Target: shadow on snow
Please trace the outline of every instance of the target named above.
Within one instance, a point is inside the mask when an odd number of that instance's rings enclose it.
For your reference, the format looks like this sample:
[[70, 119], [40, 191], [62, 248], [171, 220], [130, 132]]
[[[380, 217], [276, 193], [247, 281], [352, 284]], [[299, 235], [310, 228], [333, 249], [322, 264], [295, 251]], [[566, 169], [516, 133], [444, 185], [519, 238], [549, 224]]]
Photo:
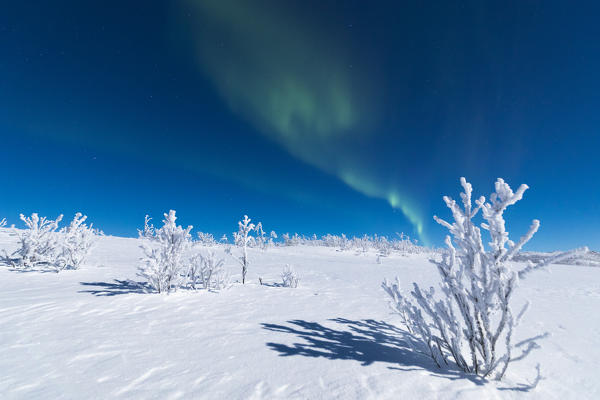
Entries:
[[147, 293], [146, 282], [137, 282], [130, 280], [115, 280], [112, 282], [80, 282], [80, 284], [89, 288], [91, 289], [78, 291], [81, 293], [90, 293], [96, 296], [111, 296], [135, 293]]
[[365, 366], [378, 362], [393, 364], [387, 368], [407, 371], [420, 369], [430, 371], [433, 375], [453, 380], [462, 379], [467, 379], [479, 385], [483, 385], [487, 381], [479, 377], [465, 373], [452, 365], [445, 367], [439, 368], [427, 357], [414, 350], [410, 342], [412, 338], [404, 331], [383, 321], [363, 320], [358, 321], [341, 318], [328, 320], [341, 325], [343, 329], [334, 329], [315, 322], [300, 320], [288, 321], [288, 325], [282, 325], [263, 323], [263, 328], [270, 331], [293, 334], [305, 342], [290, 345], [270, 342], [266, 345], [283, 356], [323, 357], [332, 360], [354, 360]]

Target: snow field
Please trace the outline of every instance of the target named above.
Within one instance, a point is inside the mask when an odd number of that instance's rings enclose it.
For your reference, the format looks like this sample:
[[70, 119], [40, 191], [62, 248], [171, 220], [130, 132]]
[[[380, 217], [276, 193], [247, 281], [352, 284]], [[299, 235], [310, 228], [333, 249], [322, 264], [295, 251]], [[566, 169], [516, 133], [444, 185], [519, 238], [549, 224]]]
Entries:
[[[401, 398], [479, 399], [483, 398], [586, 399], [600, 398], [596, 360], [600, 359], [600, 268], [556, 265], [523, 283], [514, 304], [522, 304], [527, 297], [533, 304], [517, 333], [516, 341], [547, 330], [551, 334], [529, 358], [511, 365], [505, 380], [499, 383], [478, 381], [454, 369], [438, 369], [429, 358], [415, 353], [407, 346], [398, 318], [388, 309], [386, 295], [380, 287], [383, 278], [399, 276], [406, 290], [414, 280], [427, 287], [438, 282], [437, 272], [424, 255], [386, 257], [377, 265], [375, 253], [357, 255], [352, 251], [339, 252], [332, 248], [301, 246], [272, 248], [265, 251], [249, 249], [248, 284], [235, 283], [230, 289], [215, 293], [199, 290], [157, 295], [144, 293], [134, 284], [141, 251], [138, 239], [102, 237], [83, 269], [55, 272], [22, 272], [0, 267], [0, 397], [8, 399], [138, 398], [175, 399], [180, 398], [233, 399], [382, 399]], [[297, 289], [276, 286], [286, 263], [292, 265], [301, 279]], [[241, 280], [241, 266], [219, 246], [215, 251], [224, 259], [234, 281]], [[540, 362], [544, 378], [536, 389], [525, 392], [524, 387], [535, 375], [535, 365]], [[0, 250], [16, 250], [16, 238], [0, 232]], [[266, 285], [258, 285], [259, 275]]]

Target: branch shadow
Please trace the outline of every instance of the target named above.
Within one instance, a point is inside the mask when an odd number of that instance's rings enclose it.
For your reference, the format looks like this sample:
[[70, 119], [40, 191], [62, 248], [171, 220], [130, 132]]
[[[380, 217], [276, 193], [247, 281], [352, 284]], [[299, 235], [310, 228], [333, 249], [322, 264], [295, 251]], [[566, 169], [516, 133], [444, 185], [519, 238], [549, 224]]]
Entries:
[[261, 284], [261, 286], [270, 287], [284, 287], [284, 285], [280, 283], [274, 282], [275, 283], [264, 282], [264, 280]]
[[80, 282], [81, 285], [88, 287], [93, 287], [88, 290], [80, 290], [79, 293], [89, 293], [98, 296], [112, 296], [136, 293], [141, 294], [148, 293], [147, 284], [144, 282], [137, 282], [130, 280], [115, 280], [112, 282]]
[[41, 263], [35, 266], [25, 267], [18, 266], [19, 260], [18, 258], [11, 258], [6, 255], [4, 256], [0, 256], [0, 265], [6, 267], [9, 271], [13, 272], [22, 273], [31, 273], [35, 272], [38, 273], [57, 273], [61, 271], [53, 268], [48, 264]]
[[41, 267], [18, 268], [16, 267], [8, 267], [8, 270], [12, 272], [27, 274], [28, 273], [51, 273], [56, 274], [60, 272], [59, 270]]
[[315, 322], [300, 320], [287, 321], [288, 325], [281, 325], [265, 323], [261, 324], [264, 329], [276, 332], [293, 334], [304, 341], [290, 345], [270, 342], [265, 344], [284, 357], [292, 356], [321, 357], [331, 360], [353, 360], [359, 362], [364, 366], [368, 366], [374, 363], [381, 362], [390, 364], [387, 368], [405, 371], [418, 370], [427, 370], [434, 376], [443, 377], [451, 380], [468, 379], [478, 385], [482, 385], [486, 383], [485, 379], [465, 373], [452, 364], [438, 368], [431, 359], [414, 350], [414, 339], [406, 332], [383, 321], [368, 320], [351, 320], [343, 318], [337, 318], [328, 320], [344, 326], [340, 329], [334, 329]]

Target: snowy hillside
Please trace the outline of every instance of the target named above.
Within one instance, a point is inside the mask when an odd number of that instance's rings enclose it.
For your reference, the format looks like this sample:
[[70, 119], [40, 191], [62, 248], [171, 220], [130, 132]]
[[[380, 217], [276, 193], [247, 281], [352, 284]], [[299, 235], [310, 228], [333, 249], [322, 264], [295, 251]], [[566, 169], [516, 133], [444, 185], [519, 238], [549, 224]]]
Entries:
[[[515, 301], [519, 305], [527, 298], [532, 301], [531, 310], [517, 333], [517, 341], [547, 330], [551, 334], [529, 358], [513, 364], [502, 382], [477, 380], [453, 369], [437, 369], [431, 359], [415, 353], [407, 346], [398, 316], [390, 312], [380, 281], [398, 275], [407, 289], [413, 281], [437, 285], [437, 273], [425, 255], [391, 255], [378, 261], [374, 252], [357, 255], [354, 251], [337, 251], [333, 248], [305, 246], [275, 247], [267, 250], [249, 249], [250, 262], [246, 285], [237, 284], [216, 294], [202, 290], [166, 294], [144, 294], [135, 283], [141, 252], [138, 239], [102, 237], [84, 268], [57, 273], [36, 271], [23, 272], [0, 266], [0, 397], [4, 399], [179, 398], [236, 399], [437, 399], [523, 398], [528, 399], [600, 399], [597, 361], [600, 357], [600, 269], [577, 266], [553, 265], [548, 272], [536, 272], [535, 278], [524, 281]], [[301, 277], [298, 289], [278, 287], [284, 265], [291, 264]], [[214, 247], [235, 280], [241, 280], [240, 266], [232, 255], [224, 254], [224, 247]], [[16, 238], [4, 231], [0, 233], [0, 251], [16, 249]], [[537, 362], [545, 379], [533, 390], [525, 388], [534, 377]]]

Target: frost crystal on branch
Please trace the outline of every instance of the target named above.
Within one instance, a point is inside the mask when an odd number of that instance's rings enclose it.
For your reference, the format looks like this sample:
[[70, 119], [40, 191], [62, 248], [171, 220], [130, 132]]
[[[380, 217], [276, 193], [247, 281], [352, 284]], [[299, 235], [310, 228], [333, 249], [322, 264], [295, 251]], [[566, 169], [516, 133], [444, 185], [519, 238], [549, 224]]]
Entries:
[[[461, 195], [462, 207], [449, 197], [443, 198], [455, 221], [450, 223], [434, 216], [435, 221], [448, 229], [453, 238], [446, 237], [447, 252], [443, 256], [441, 261], [429, 260], [436, 265], [441, 278], [441, 294], [437, 297], [434, 287], [424, 290], [417, 284], [413, 282], [412, 299], [402, 293], [398, 277], [394, 283], [384, 281], [382, 286], [392, 299], [392, 306], [400, 316], [409, 333], [419, 340], [427, 355], [431, 357], [438, 366], [454, 361], [459, 368], [466, 372], [488, 377], [495, 373], [497, 380], [502, 378], [510, 362], [523, 358], [536, 347], [535, 338], [526, 342], [528, 346], [515, 356], [514, 351], [522, 347], [512, 342], [513, 332], [526, 310], [526, 306], [515, 315], [510, 305], [511, 298], [520, 280], [532, 271], [587, 251], [585, 248], [565, 253], [537, 264], [529, 263], [527, 267], [518, 271], [514, 269], [510, 262], [515, 255], [532, 237], [539, 228], [539, 221], [534, 220], [528, 232], [516, 243], [510, 241], [503, 214], [507, 207], [521, 200], [527, 186], [522, 184], [515, 193], [502, 179], [498, 179], [488, 203], [482, 196], [472, 204], [472, 187], [465, 179], [460, 178], [464, 191]], [[480, 210], [484, 221], [480, 227], [488, 231], [491, 239], [488, 251], [484, 247], [481, 231], [472, 221]]]

